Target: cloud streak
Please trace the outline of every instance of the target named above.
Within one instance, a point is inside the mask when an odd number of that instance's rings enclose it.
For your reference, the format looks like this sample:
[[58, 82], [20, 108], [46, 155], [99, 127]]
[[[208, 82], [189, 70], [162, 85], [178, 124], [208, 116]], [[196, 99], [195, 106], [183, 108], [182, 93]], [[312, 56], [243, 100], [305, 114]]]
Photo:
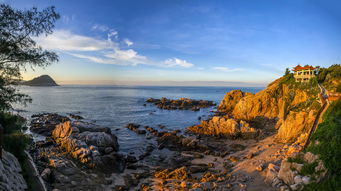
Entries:
[[[127, 65], [135, 66], [140, 64], [161, 67], [176, 67], [189, 68], [195, 65], [183, 59], [175, 58], [169, 58], [163, 61], [155, 61], [145, 56], [140, 54], [136, 51], [130, 48], [134, 43], [130, 40], [126, 38], [121, 41], [118, 37], [118, 32], [110, 29], [104, 26], [99, 25], [95, 25], [91, 28], [94, 30], [107, 31], [107, 39], [98, 39], [91, 37], [75, 34], [69, 31], [65, 30], [56, 30], [53, 34], [46, 37], [40, 37], [36, 38], [37, 43], [43, 47], [47, 49], [55, 50], [60, 51], [78, 58], [89, 60], [89, 61], [102, 64]], [[123, 42], [125, 46], [122, 46], [122, 42]]]

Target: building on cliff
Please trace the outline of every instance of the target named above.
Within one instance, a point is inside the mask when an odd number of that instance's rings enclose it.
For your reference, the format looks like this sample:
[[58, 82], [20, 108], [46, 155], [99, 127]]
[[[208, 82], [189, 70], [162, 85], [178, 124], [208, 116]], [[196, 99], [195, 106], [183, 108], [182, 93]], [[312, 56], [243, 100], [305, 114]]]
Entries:
[[299, 65], [298, 65], [291, 70], [294, 72], [294, 77], [296, 82], [309, 82], [310, 79], [314, 77], [315, 77], [315, 72], [316, 68], [312, 66], [307, 65], [303, 67]]

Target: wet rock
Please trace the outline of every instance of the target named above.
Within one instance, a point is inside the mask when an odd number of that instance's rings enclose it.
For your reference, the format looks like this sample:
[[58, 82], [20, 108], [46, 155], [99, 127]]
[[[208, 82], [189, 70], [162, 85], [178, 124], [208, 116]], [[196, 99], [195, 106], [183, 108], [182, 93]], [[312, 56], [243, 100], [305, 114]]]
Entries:
[[30, 125], [30, 129], [32, 132], [46, 136], [51, 136], [52, 134], [52, 132], [57, 124], [64, 122], [71, 120], [70, 119], [64, 116], [63, 116], [57, 114], [46, 113], [42, 114], [32, 115], [33, 120], [32, 118]]
[[70, 113], [69, 116], [74, 119], [79, 120], [84, 119], [82, 116]]
[[173, 100], [165, 98], [158, 99], [150, 98], [146, 100], [147, 101], [145, 102], [152, 103], [161, 109], [171, 110], [175, 110], [177, 109], [182, 110], [186, 110], [199, 111], [200, 109], [201, 108], [205, 108], [217, 105], [211, 101], [203, 100], [194, 100], [186, 98], [181, 98], [177, 100]]
[[166, 147], [172, 150], [184, 151], [188, 150], [189, 151], [195, 150], [196, 151], [204, 151], [208, 149], [208, 147], [199, 143], [199, 140], [194, 137], [186, 137], [182, 135], [177, 135], [170, 133], [165, 133], [160, 137], [159, 137], [157, 141], [159, 146], [157, 147], [161, 148]]
[[89, 132], [102, 132], [106, 133], [111, 134], [111, 129], [109, 127], [105, 127], [99, 126], [95, 124], [87, 122], [81, 121], [74, 121], [76, 122], [72, 122], [72, 126], [78, 128], [79, 131], [82, 132], [88, 131]]

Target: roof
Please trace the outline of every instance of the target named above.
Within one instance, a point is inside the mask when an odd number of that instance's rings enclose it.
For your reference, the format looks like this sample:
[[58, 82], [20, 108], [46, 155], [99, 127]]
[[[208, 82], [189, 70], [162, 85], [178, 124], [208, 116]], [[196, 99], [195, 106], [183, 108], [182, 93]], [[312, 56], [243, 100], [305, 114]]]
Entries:
[[316, 68], [312, 66], [308, 66], [310, 65], [306, 66], [302, 67], [303, 66], [298, 65], [291, 70], [295, 71], [304, 70], [310, 70], [308, 69], [313, 70], [317, 69]]

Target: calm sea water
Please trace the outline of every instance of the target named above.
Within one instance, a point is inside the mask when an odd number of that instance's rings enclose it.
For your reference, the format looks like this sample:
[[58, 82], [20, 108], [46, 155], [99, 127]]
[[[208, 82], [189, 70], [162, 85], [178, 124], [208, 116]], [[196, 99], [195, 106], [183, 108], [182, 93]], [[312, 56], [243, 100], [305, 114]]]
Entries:
[[154, 87], [112, 86], [84, 86], [66, 85], [55, 87], [21, 87], [21, 91], [31, 96], [34, 101], [26, 107], [16, 106], [20, 114], [28, 118], [33, 114], [47, 112], [54, 112], [62, 114], [72, 113], [76, 113], [91, 121], [95, 121], [97, 124], [110, 127], [117, 136], [119, 140], [120, 148], [121, 152], [129, 152], [143, 149], [147, 142], [145, 135], [137, 135], [124, 127], [129, 123], [135, 123], [155, 127], [160, 124], [166, 126], [166, 129], [171, 130], [179, 129], [183, 130], [187, 127], [199, 123], [198, 117], [208, 118], [214, 108], [201, 109], [199, 112], [179, 110], [161, 110], [152, 105], [143, 106], [146, 99], [151, 97], [156, 98], [166, 97], [174, 99], [184, 97], [194, 99], [200, 99], [211, 100], [219, 104], [226, 92], [235, 89], [240, 89], [244, 91], [255, 93], [264, 88], [215, 87]]

